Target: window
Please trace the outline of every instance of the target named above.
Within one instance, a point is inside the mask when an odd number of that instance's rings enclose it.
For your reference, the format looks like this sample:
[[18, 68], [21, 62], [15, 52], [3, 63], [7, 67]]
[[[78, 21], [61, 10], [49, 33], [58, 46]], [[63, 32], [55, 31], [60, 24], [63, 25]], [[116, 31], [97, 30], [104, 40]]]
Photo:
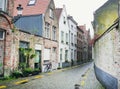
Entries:
[[76, 45], [77, 41], [76, 43], [77, 39], [76, 35], [74, 35], [74, 36], [74, 42]]
[[0, 40], [4, 40], [4, 34], [5, 32], [4, 31], [0, 31]]
[[56, 47], [53, 47], [53, 53], [56, 53]]
[[68, 60], [68, 50], [65, 50], [65, 60]]
[[71, 33], [71, 42], [73, 46], [73, 33]]
[[73, 60], [73, 49], [71, 49], [71, 60]]
[[71, 25], [71, 29], [73, 30], [73, 25]]
[[45, 25], [45, 36], [46, 38], [50, 38], [50, 24], [46, 22]]
[[37, 0], [29, 0], [28, 6], [29, 5], [34, 5], [36, 1]]
[[19, 44], [20, 48], [29, 48], [29, 42], [21, 41], [20, 42], [20, 46]]
[[68, 33], [66, 33], [66, 44], [68, 44]]
[[77, 54], [75, 49], [74, 51], [74, 59], [76, 59], [77, 55], [75, 54]]
[[62, 60], [62, 47], [60, 50], [60, 60]]
[[26, 48], [29, 48], [29, 42], [21, 41], [20, 41], [19, 47], [21, 48], [25, 48], [24, 50], [19, 50], [19, 62], [21, 63], [25, 63], [26, 62], [25, 58], [26, 59], [23, 52], [25, 52], [23, 51], [28, 49]]
[[53, 9], [51, 7], [49, 10], [49, 16], [52, 18], [54, 18]]
[[7, 10], [7, 0], [0, 0], [0, 10], [5, 11]]
[[56, 27], [54, 25], [53, 27], [52, 30], [53, 28], [52, 33], [52, 39], [55, 40], [56, 40]]
[[66, 24], [66, 21], [64, 15], [63, 18], [63, 23]]
[[64, 43], [64, 33], [65, 32], [61, 31], [61, 43]]

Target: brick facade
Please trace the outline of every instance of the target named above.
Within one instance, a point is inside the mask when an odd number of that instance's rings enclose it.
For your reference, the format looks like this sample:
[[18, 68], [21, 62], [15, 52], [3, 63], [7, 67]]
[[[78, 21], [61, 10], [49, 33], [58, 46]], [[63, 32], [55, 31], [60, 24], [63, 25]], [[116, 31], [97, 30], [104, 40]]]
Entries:
[[[13, 24], [11, 23], [12, 19], [11, 14], [12, 16], [13, 10], [13, 0], [8, 0], [7, 7], [7, 13], [4, 11], [0, 12], [0, 30], [4, 31], [5, 35], [4, 33], [4, 37], [3, 41], [1, 39], [0, 41], [1, 48], [3, 47], [4, 48], [3, 51], [4, 51], [2, 57], [3, 55], [3, 59], [0, 60], [3, 60], [2, 67], [3, 65], [3, 72], [0, 73], [0, 75], [5, 75], [5, 76], [9, 75], [11, 70], [12, 70], [13, 66], [12, 68], [12, 61], [14, 60], [12, 56], [12, 52], [11, 54], [12, 50], [13, 36], [12, 30], [13, 28]], [[2, 41], [4, 43], [1, 43], [1, 41]], [[3, 44], [2, 46], [1, 44], [2, 44]]]
[[83, 36], [84, 32], [81, 30], [79, 26], [77, 28], [77, 61], [78, 63], [82, 63], [83, 61], [83, 55], [82, 57], [83, 53]]

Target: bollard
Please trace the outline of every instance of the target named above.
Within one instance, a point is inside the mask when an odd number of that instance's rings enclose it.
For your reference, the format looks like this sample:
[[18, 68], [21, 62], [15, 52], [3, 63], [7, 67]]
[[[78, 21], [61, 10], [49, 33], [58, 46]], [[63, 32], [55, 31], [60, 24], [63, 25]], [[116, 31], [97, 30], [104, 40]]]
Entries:
[[75, 84], [75, 89], [80, 89], [80, 85], [79, 84]]

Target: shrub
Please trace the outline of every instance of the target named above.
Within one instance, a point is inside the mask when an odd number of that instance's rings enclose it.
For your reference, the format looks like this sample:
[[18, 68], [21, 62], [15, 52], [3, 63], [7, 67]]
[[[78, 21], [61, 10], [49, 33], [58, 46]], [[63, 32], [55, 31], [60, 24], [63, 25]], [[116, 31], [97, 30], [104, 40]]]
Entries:
[[32, 75], [36, 75], [40, 73], [41, 70], [39, 69], [34, 69], [32, 73]]
[[16, 78], [23, 77], [23, 76], [22, 72], [21, 72], [17, 70], [13, 72], [11, 76], [11, 77]]
[[28, 68], [26, 68], [22, 71], [23, 75], [23, 76], [27, 77], [28, 76], [31, 74], [32, 74], [33, 70], [34, 69]]

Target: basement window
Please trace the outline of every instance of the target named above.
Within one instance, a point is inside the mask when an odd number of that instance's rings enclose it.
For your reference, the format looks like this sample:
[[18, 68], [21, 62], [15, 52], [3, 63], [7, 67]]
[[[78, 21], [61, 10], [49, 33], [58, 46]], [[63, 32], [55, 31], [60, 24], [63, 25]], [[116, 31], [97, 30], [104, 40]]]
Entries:
[[36, 0], [29, 0], [28, 6], [29, 5], [35, 5]]

